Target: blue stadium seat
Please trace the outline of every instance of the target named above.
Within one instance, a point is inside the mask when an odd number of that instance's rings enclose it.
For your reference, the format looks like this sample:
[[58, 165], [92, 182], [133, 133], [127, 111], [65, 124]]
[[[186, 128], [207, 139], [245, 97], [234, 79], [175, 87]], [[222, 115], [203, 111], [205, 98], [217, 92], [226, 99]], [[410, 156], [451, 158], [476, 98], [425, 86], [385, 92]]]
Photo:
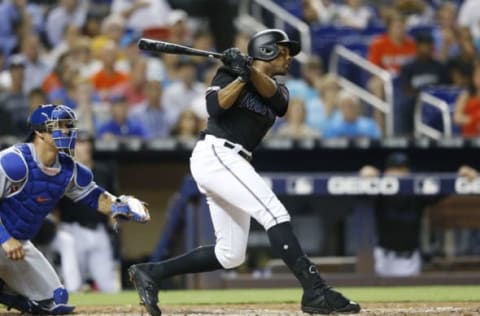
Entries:
[[411, 37], [415, 37], [419, 34], [426, 33], [433, 34], [433, 29], [434, 31], [435, 25], [433, 24], [426, 24], [424, 25], [420, 25], [409, 28], [407, 32]]
[[[425, 89], [424, 92], [428, 93], [440, 99], [445, 101], [449, 106], [450, 117], [453, 117], [455, 102], [462, 89], [457, 87], [449, 86], [436, 86]], [[439, 130], [443, 130], [443, 124], [440, 111], [432, 106], [424, 106], [422, 109], [422, 122], [434, 128]], [[460, 129], [458, 126], [454, 126], [453, 131], [452, 131], [454, 135], [460, 135]]]

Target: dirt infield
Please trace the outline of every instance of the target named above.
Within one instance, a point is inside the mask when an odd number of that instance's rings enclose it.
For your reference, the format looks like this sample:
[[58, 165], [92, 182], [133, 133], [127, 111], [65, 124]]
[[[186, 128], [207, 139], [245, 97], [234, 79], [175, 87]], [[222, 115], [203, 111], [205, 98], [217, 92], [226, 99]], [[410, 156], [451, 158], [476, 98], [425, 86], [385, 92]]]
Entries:
[[[235, 305], [213, 306], [204, 305], [196, 306], [178, 306], [168, 305], [164, 307], [162, 315], [167, 316], [218, 316], [222, 315], [237, 316], [286, 316], [309, 315], [299, 311], [297, 304], [282, 304], [268, 305], [256, 304], [254, 305]], [[465, 315], [467, 316], [480, 315], [480, 302], [464, 302], [462, 303], [375, 303], [364, 304], [361, 315]], [[76, 316], [91, 315], [147, 315], [141, 306], [113, 306], [93, 307], [79, 306], [76, 311]], [[0, 311], [0, 316], [13, 315], [19, 315], [19, 313]]]

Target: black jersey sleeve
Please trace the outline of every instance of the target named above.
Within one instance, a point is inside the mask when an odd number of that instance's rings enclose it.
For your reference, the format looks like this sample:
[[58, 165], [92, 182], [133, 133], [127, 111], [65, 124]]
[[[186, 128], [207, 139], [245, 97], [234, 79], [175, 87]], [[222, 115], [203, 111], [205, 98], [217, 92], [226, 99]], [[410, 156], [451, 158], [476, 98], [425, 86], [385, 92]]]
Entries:
[[220, 107], [218, 100], [218, 91], [225, 87], [231, 82], [236, 79], [236, 76], [223, 67], [221, 67], [217, 72], [212, 81], [211, 85], [207, 88], [206, 93], [206, 102], [208, 115], [212, 117], [217, 117], [227, 110]]
[[289, 97], [289, 92], [285, 85], [277, 83], [278, 87], [276, 92], [273, 96], [269, 98], [265, 98], [265, 100], [268, 105], [277, 115], [281, 117], [285, 115], [286, 112], [288, 107]]

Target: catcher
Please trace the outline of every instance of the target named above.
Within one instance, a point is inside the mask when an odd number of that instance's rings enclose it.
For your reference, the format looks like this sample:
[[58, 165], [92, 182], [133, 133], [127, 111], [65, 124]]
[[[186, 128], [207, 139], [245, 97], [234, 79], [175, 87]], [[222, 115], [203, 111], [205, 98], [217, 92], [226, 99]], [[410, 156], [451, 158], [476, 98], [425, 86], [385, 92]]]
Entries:
[[144, 223], [150, 220], [149, 212], [138, 199], [128, 196], [115, 197], [94, 182], [91, 170], [73, 159], [72, 154], [76, 139], [76, 115], [71, 109], [63, 105], [40, 105], [30, 116], [31, 133], [26, 143], [17, 144], [0, 152], [0, 241], [3, 251], [0, 251], [0, 303], [25, 313], [36, 314], [69, 314], [76, 308], [68, 303], [68, 294], [51, 266], [45, 258], [33, 245], [30, 241], [37, 233], [47, 215], [64, 195], [76, 202], [82, 203], [104, 214], [110, 215], [116, 220], [131, 220]]

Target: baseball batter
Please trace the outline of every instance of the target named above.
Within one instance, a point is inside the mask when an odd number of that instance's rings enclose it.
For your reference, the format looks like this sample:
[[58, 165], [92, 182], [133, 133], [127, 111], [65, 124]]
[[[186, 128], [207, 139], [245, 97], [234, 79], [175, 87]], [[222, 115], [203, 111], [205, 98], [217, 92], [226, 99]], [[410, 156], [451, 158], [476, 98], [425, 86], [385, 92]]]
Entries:
[[68, 294], [51, 266], [45, 258], [29, 240], [36, 235], [46, 215], [52, 210], [63, 195], [113, 217], [143, 222], [149, 220], [148, 210], [138, 207], [141, 202], [131, 197], [115, 197], [96, 184], [89, 169], [76, 161], [69, 154], [74, 148], [76, 137], [76, 115], [70, 108], [62, 105], [44, 105], [37, 108], [30, 116], [31, 133], [30, 142], [15, 145], [0, 152], [0, 241], [3, 251], [0, 251], [0, 302], [10, 308], [15, 308], [22, 312], [34, 314], [68, 314], [74, 310], [74, 306], [68, 305]]
[[227, 49], [222, 60], [224, 64], [218, 71], [206, 93], [207, 107], [209, 114], [208, 127], [202, 134], [194, 149], [190, 160], [191, 172], [201, 192], [206, 195], [216, 236], [216, 244], [198, 248], [181, 256], [159, 262], [134, 265], [129, 268], [130, 276], [147, 311], [152, 315], [162, 315], [158, 305], [158, 284], [164, 278], [180, 274], [235, 268], [244, 262], [251, 216], [266, 229], [272, 247], [284, 261], [302, 285], [304, 291], [300, 307], [304, 312], [326, 314], [334, 312], [355, 313], [360, 311], [360, 306], [328, 286], [320, 276], [314, 264], [307, 258], [292, 230], [289, 213], [251, 165], [252, 152], [261, 141], [278, 116], [283, 116], [287, 110], [289, 95], [287, 88], [273, 78], [278, 75], [285, 75], [293, 58], [300, 50], [299, 43], [290, 40], [284, 31], [275, 29], [269, 29], [253, 35], [248, 44], [248, 57], [235, 48]]

